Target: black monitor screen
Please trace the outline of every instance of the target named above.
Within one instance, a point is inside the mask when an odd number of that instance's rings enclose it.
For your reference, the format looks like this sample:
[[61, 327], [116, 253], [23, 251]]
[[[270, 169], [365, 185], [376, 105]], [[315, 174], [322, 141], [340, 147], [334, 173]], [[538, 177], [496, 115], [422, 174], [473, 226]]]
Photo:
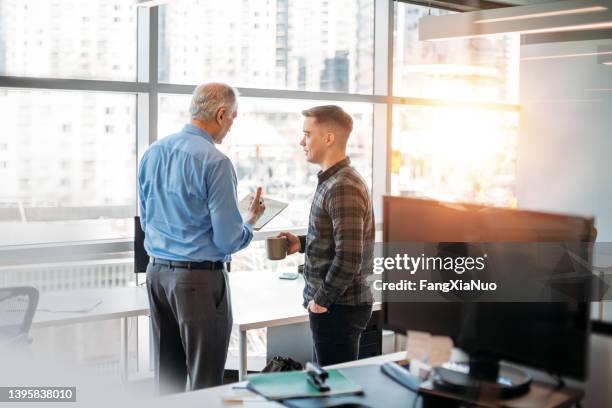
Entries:
[[[409, 330], [427, 331], [435, 335], [447, 335], [453, 338], [456, 345], [470, 353], [485, 354], [499, 359], [512, 361], [545, 370], [549, 372], [581, 379], [586, 377], [590, 311], [588, 303], [575, 301], [560, 303], [503, 303], [453, 302], [443, 303], [385, 302], [383, 309], [385, 327], [402, 334]], [[591, 241], [593, 237], [593, 219], [510, 209], [489, 208], [484, 206], [445, 203], [429, 200], [386, 196], [384, 200], [383, 242], [524, 242]], [[487, 231], [486, 237], [481, 234], [483, 230]]]

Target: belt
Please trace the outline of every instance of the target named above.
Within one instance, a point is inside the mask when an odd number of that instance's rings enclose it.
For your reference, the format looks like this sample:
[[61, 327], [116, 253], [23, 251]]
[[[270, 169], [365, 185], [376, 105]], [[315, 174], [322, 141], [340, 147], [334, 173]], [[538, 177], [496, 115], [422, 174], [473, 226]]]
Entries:
[[221, 261], [204, 261], [200, 262], [180, 261], [174, 261], [151, 257], [150, 258], [151, 264], [156, 265], [156, 264], [168, 266], [172, 268], [185, 268], [190, 270], [193, 269], [220, 270], [224, 268], [225, 264]]

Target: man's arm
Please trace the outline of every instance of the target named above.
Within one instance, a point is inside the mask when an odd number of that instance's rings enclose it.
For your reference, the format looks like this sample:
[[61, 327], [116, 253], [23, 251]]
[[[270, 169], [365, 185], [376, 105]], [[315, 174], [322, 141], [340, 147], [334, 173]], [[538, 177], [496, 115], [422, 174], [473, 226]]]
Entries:
[[234, 253], [247, 246], [252, 239], [253, 235], [252, 225], [244, 223], [239, 211], [236, 190], [237, 181], [234, 169], [229, 159], [225, 158], [209, 166], [206, 171], [208, 195], [208, 206], [210, 214], [213, 232], [213, 242], [220, 251], [226, 254]]
[[335, 247], [335, 255], [331, 266], [326, 275], [324, 282], [314, 295], [313, 299], [316, 304], [326, 308], [335, 302], [338, 296], [344, 293], [359, 271], [361, 265], [363, 252], [363, 234], [366, 205], [362, 197], [362, 192], [356, 187], [348, 185], [340, 185], [330, 190], [326, 206], [328, 212], [332, 220], [332, 224]]

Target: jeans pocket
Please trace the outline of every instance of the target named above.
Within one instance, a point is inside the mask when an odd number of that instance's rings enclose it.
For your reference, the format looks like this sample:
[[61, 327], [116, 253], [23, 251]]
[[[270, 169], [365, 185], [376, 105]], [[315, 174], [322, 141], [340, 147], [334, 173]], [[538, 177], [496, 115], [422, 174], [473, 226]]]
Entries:
[[352, 315], [351, 321], [351, 325], [354, 330], [359, 333], [363, 332], [367, 326], [367, 325], [370, 320], [372, 313], [371, 307], [364, 308], [360, 307]]

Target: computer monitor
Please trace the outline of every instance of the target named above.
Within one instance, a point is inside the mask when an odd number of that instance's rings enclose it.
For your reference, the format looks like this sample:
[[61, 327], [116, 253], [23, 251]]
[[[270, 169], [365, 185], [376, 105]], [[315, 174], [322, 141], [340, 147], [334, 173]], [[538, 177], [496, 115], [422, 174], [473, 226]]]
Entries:
[[146, 269], [149, 262], [149, 257], [144, 247], [144, 242], [145, 236], [144, 232], [141, 227], [140, 221], [140, 217], [136, 216], [134, 219], [134, 273], [146, 273]]
[[[446, 335], [454, 338], [455, 344], [473, 356], [482, 356], [494, 360], [507, 360], [541, 369], [551, 373], [582, 379], [587, 377], [587, 361], [590, 327], [590, 310], [588, 302], [577, 301], [560, 303], [505, 303], [451, 302], [443, 303], [383, 302], [384, 327], [403, 334], [408, 330], [426, 331], [436, 335]], [[431, 200], [386, 196], [384, 200], [383, 221], [383, 239], [385, 243], [418, 242], [436, 243], [447, 242], [592, 242], [594, 238], [594, 220], [590, 218], [499, 208], [470, 204], [444, 203]], [[584, 254], [590, 265], [590, 254]]]

